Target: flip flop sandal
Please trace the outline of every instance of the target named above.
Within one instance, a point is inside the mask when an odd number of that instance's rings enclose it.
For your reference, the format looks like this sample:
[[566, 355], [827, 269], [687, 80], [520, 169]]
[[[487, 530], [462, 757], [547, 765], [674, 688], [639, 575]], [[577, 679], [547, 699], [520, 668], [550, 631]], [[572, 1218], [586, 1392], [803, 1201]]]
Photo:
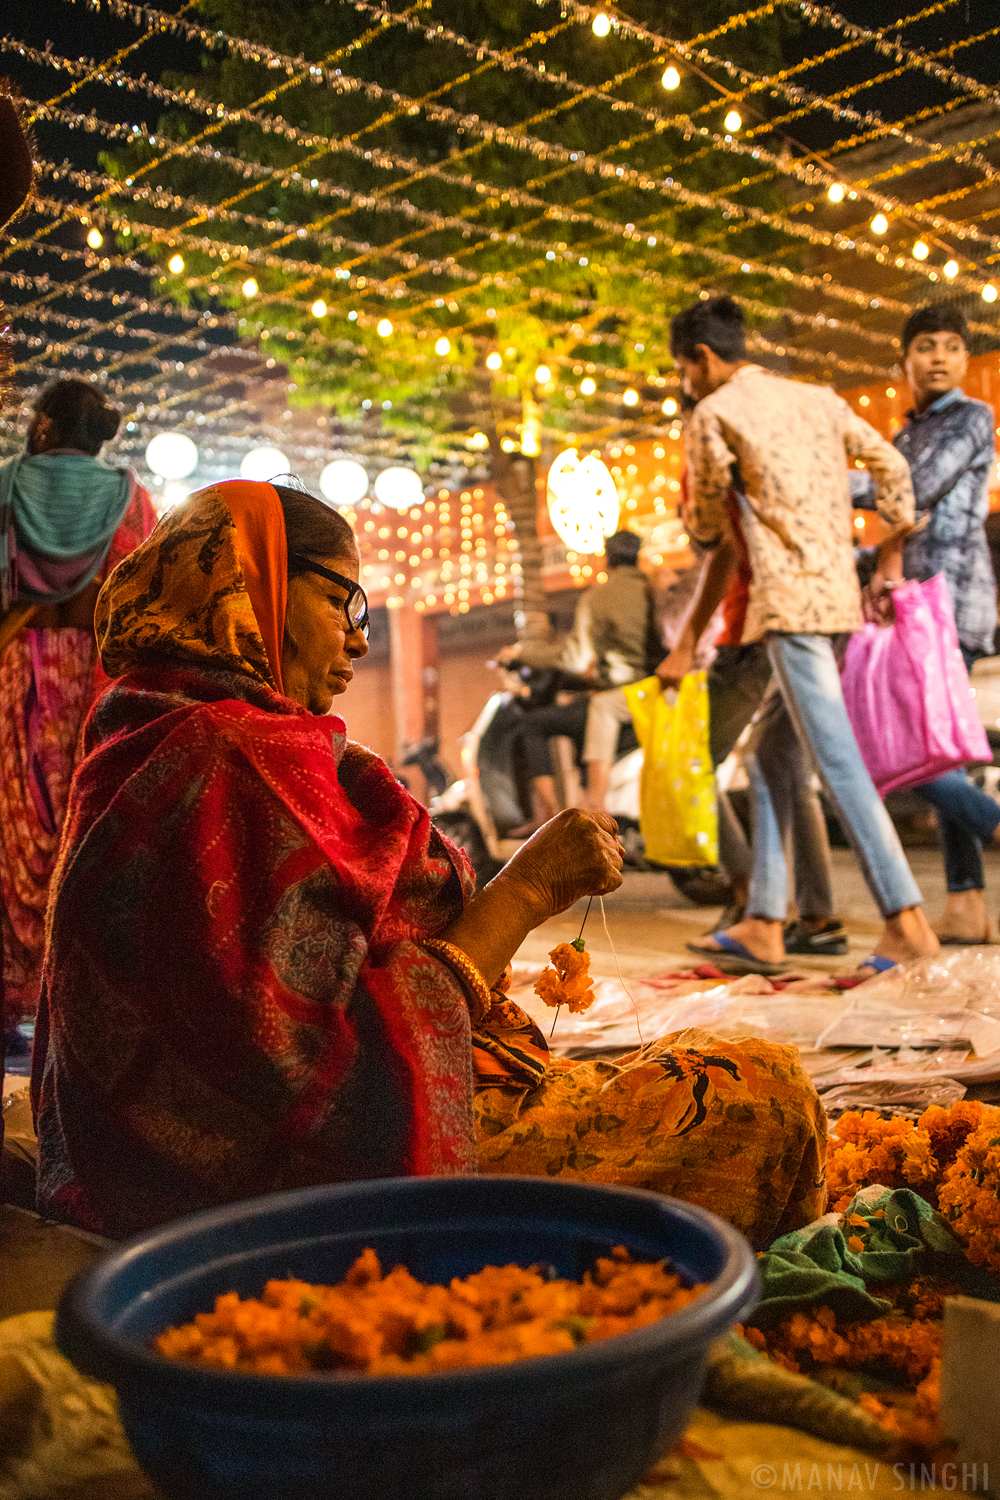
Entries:
[[723, 932], [718, 932], [713, 935], [717, 947], [688, 942], [685, 948], [700, 957], [707, 958], [724, 973], [737, 976], [749, 974], [768, 976], [786, 973], [790, 966], [787, 962], [774, 963], [756, 958], [744, 945]]
[[[858, 970], [865, 969], [873, 969], [876, 975], [882, 974], [897, 966], [897, 961], [878, 955], [871, 955], [858, 965]], [[855, 975], [848, 975], [832, 980], [832, 986], [839, 990], [848, 990], [866, 982], [871, 976], [859, 974]]]
[[721, 931], [725, 931], [741, 922], [745, 915], [745, 905], [731, 903], [725, 907], [718, 918], [710, 928], [705, 930], [702, 936], [713, 936]]

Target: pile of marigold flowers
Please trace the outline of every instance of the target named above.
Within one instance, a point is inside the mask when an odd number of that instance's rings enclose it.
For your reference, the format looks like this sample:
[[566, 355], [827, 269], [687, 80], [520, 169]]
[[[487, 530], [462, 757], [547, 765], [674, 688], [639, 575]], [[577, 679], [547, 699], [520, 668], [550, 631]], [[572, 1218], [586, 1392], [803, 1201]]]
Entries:
[[584, 1013], [596, 998], [590, 971], [590, 956], [581, 937], [571, 943], [560, 944], [548, 953], [554, 967], [546, 967], [535, 984], [535, 992], [547, 1005], [555, 1007], [565, 1004], [571, 1013]]
[[420, 1283], [401, 1265], [384, 1275], [374, 1250], [366, 1248], [341, 1283], [329, 1287], [289, 1279], [268, 1281], [262, 1298], [243, 1301], [234, 1292], [218, 1296], [213, 1313], [198, 1313], [193, 1322], [163, 1332], [154, 1345], [165, 1356], [215, 1368], [274, 1375], [310, 1374], [318, 1370], [385, 1375], [408, 1375], [498, 1363], [562, 1352], [649, 1324], [687, 1305], [705, 1289], [704, 1285], [685, 1287], [663, 1262], [638, 1264], [620, 1246], [578, 1282], [548, 1277], [542, 1267], [490, 1266], [463, 1280], [454, 1278], [448, 1286]]
[[909, 1187], [940, 1210], [971, 1262], [1000, 1272], [1000, 1109], [976, 1102], [961, 1101], [947, 1109], [932, 1105], [914, 1124], [900, 1119], [884, 1119], [874, 1112], [845, 1112], [833, 1127], [826, 1166], [831, 1207], [843, 1213], [859, 1190], [874, 1183], [893, 1189]]

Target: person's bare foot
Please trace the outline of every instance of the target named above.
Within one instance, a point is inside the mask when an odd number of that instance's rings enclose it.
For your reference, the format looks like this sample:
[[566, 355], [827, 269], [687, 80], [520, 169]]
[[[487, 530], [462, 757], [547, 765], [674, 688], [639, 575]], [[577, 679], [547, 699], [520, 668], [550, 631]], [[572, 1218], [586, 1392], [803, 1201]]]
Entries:
[[[936, 954], [939, 950], [940, 944], [921, 907], [917, 906], [906, 909], [886, 918], [882, 933], [872, 951], [873, 956], [890, 960], [893, 964], [903, 964]], [[861, 965], [849, 972], [835, 977], [844, 979], [866, 978], [877, 972], [871, 965]]]
[[[725, 931], [726, 936], [742, 944], [753, 957], [763, 962], [780, 963], [785, 957], [782, 922], [751, 916], [747, 916]], [[709, 935], [701, 946], [725, 951]]]
[[947, 893], [941, 918], [934, 925], [934, 930], [939, 940], [974, 944], [991, 942], [993, 938], [983, 889], [972, 889], [967, 891]]

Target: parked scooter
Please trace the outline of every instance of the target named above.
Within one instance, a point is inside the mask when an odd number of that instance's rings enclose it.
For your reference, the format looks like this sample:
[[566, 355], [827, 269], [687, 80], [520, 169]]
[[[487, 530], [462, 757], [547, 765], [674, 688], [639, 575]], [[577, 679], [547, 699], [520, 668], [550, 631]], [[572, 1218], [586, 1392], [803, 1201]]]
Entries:
[[[519, 692], [510, 689], [492, 694], [470, 730], [460, 739], [460, 778], [452, 779], [439, 756], [437, 742], [423, 740], [408, 748], [402, 765], [415, 765], [422, 771], [432, 794], [428, 806], [435, 825], [468, 854], [480, 886], [493, 877], [520, 847], [521, 841], [507, 837], [509, 830], [522, 824], [531, 813], [530, 789], [518, 763], [516, 743], [527, 716]], [[639, 822], [639, 797], [643, 755], [628, 727], [620, 739], [620, 753], [613, 766], [605, 806], [617, 821], [628, 864], [637, 869], [665, 869], [683, 895], [701, 905], [723, 905], [729, 896], [729, 881], [719, 869], [653, 866], [647, 862]], [[558, 737], [552, 741], [556, 786], [564, 806], [578, 805], [581, 787], [571, 740]]]

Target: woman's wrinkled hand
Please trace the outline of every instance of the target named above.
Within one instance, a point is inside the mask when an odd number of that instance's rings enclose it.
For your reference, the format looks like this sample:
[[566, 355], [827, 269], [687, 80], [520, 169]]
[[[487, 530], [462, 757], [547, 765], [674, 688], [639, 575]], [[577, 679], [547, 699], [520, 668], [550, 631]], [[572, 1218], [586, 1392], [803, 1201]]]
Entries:
[[496, 879], [518, 883], [524, 898], [537, 912], [537, 923], [565, 910], [582, 897], [609, 894], [622, 884], [623, 849], [617, 837], [617, 823], [610, 815], [573, 808], [559, 813], [526, 841]]

